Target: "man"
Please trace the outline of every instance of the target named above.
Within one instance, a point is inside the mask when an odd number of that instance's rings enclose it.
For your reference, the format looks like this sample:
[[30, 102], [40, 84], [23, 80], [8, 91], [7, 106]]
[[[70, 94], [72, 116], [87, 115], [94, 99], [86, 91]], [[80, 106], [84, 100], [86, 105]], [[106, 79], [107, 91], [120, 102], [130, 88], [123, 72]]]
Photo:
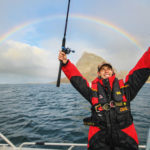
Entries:
[[63, 64], [62, 70], [63, 70], [65, 74], [68, 78], [73, 86], [81, 93], [83, 97], [89, 101], [91, 105], [91, 110], [92, 116], [84, 119], [84, 124], [88, 125], [90, 126], [89, 130], [88, 141], [88, 150], [138, 150], [138, 143], [139, 145], [137, 134], [134, 126], [130, 108], [130, 103], [135, 97], [148, 78], [150, 74], [150, 47], [144, 54], [133, 69], [129, 73], [126, 77], [125, 84], [122, 80], [118, 80], [115, 76], [114, 70], [110, 64], [106, 63], [102, 64], [103, 65], [98, 66], [98, 77], [92, 82], [92, 86], [90, 87], [87, 81], [81, 74], [78, 70], [67, 58], [66, 54], [62, 52], [59, 53], [59, 60], [61, 60]]

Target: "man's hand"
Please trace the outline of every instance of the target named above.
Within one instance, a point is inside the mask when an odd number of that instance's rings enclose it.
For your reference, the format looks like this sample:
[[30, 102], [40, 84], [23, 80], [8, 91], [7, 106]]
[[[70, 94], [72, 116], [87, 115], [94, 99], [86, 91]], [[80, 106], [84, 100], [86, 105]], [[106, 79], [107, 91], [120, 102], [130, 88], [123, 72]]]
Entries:
[[67, 56], [64, 52], [60, 51], [59, 54], [58, 58], [61, 62], [62, 61], [63, 64], [66, 64], [67, 62]]

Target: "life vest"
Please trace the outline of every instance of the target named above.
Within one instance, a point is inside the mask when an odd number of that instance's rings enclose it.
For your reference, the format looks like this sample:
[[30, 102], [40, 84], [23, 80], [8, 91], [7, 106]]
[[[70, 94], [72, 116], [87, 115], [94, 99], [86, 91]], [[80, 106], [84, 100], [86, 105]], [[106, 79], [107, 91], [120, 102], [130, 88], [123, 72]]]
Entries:
[[131, 125], [133, 121], [133, 119], [130, 110], [130, 104], [127, 100], [125, 96], [124, 87], [125, 87], [123, 81], [124, 80], [119, 80], [113, 76], [107, 79], [100, 79], [96, 78], [92, 83], [92, 95], [91, 102], [92, 106], [91, 108], [92, 112], [92, 116], [84, 119], [84, 125], [97, 126], [102, 129], [105, 128], [109, 129], [112, 128], [116, 128], [123, 129]]

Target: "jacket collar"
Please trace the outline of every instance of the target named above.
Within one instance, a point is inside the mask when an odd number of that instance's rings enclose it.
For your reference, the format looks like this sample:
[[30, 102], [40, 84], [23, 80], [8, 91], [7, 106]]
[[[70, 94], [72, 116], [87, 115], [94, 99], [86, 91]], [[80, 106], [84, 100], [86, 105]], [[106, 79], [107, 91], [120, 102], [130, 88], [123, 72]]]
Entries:
[[116, 78], [115, 75], [114, 73], [114, 75], [106, 79], [103, 79], [99, 77], [98, 77], [91, 83], [96, 83], [100, 82], [101, 85], [104, 86], [104, 82], [109, 82], [111, 89], [112, 90], [114, 79]]

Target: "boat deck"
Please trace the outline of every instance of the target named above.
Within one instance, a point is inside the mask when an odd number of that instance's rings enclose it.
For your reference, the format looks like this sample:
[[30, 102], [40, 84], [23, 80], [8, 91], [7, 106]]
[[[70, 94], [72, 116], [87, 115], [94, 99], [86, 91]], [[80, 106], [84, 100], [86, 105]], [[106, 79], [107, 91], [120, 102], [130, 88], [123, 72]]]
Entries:
[[[67, 143], [49, 143], [39, 142], [41, 143], [37, 142], [38, 143], [34, 142], [27, 142], [23, 143], [19, 146], [17, 147], [10, 141], [1, 133], [0, 132], [0, 137], [7, 143], [5, 144], [0, 144], [0, 150], [60, 150], [64, 149], [64, 147], [67, 147], [66, 150], [73, 150], [73, 148], [78, 147], [80, 147], [81, 150], [81, 147], [84, 147], [86, 150], [87, 144], [83, 144]], [[147, 141], [147, 145], [139, 145], [139, 149], [142, 150], [150, 150], [150, 128], [149, 131]], [[50, 146], [53, 147], [51, 146], [55, 147], [56, 145], [56, 148], [55, 149], [53, 148], [54, 149], [50, 148], [50, 149], [38, 148], [37, 147], [41, 147], [42, 146], [47, 146], [51, 147]], [[28, 146], [31, 146], [36, 148], [32, 148]], [[57, 147], [62, 147], [58, 149]]]

